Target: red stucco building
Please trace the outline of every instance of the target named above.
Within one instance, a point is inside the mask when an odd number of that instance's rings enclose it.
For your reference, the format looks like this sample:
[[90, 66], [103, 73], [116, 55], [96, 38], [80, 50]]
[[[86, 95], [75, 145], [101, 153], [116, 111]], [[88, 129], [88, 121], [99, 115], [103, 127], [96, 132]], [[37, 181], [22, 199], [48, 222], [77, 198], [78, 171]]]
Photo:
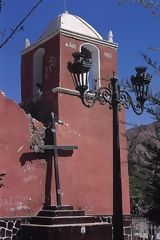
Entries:
[[[89, 214], [112, 215], [113, 211], [113, 161], [112, 125], [113, 121], [112, 116], [112, 112], [107, 105], [103, 106], [97, 103], [93, 108], [88, 108], [83, 105], [77, 94], [72, 77], [67, 67], [68, 63], [73, 60], [72, 54], [77, 51], [88, 51], [92, 59], [92, 67], [90, 71], [90, 79], [88, 88], [95, 90], [102, 86], [107, 86], [114, 72], [117, 73], [117, 44], [113, 42], [111, 31], [108, 40], [103, 39], [95, 29], [79, 17], [65, 12], [54, 19], [46, 29], [36, 43], [31, 44], [26, 39], [26, 48], [22, 51], [21, 72], [21, 84], [22, 104], [32, 115], [45, 124], [47, 124], [51, 112], [54, 112], [56, 121], [57, 143], [61, 145], [77, 145], [78, 149], [70, 156], [58, 156], [60, 179], [62, 205], [72, 205], [78, 209], [83, 209]], [[0, 99], [5, 105], [1, 104], [1, 122], [0, 127], [9, 122], [10, 129], [6, 128], [9, 132], [2, 137], [0, 142], [1, 146], [0, 150], [2, 158], [2, 170], [7, 173], [4, 179], [6, 187], [1, 188], [0, 213], [2, 217], [12, 217], [35, 215], [43, 206], [45, 198], [46, 163], [44, 159], [32, 160], [31, 156], [27, 160], [27, 154], [31, 153], [30, 144], [33, 132], [31, 129], [32, 124], [25, 113], [17, 106], [8, 100]], [[123, 110], [119, 112], [120, 117], [120, 136], [123, 210], [123, 215], [130, 215], [130, 207], [127, 152], [127, 145], [125, 135], [125, 124], [121, 124], [125, 122], [125, 114]], [[51, 192], [51, 197], [52, 205], [56, 204], [54, 172], [53, 173]], [[9, 114], [3, 118], [7, 106], [12, 108], [7, 108], [14, 118], [15, 124], [11, 125]], [[8, 151], [2, 145], [9, 146]], [[2, 139], [6, 139], [3, 143]], [[10, 145], [6, 144], [10, 141]]]
[[[78, 145], [79, 150], [74, 152], [73, 156], [69, 158], [59, 158], [59, 164], [62, 194], [62, 200], [63, 204], [71, 204], [77, 207], [84, 208], [88, 213], [105, 214], [112, 214], [112, 115], [112, 111], [106, 106], [101, 106], [97, 103], [95, 107], [89, 109], [84, 106], [79, 99], [71, 94], [69, 90], [76, 93], [74, 84], [70, 73], [67, 67], [68, 62], [73, 60], [72, 53], [79, 51], [83, 51], [88, 50], [91, 54], [92, 58], [91, 79], [89, 89], [95, 89], [99, 87], [108, 85], [110, 78], [112, 77], [113, 71], [117, 72], [117, 44], [112, 42], [112, 35], [108, 41], [102, 38], [99, 33], [81, 18], [65, 12], [52, 21], [36, 43], [26, 48], [22, 53], [22, 62], [21, 66], [22, 82], [22, 102], [24, 103], [38, 100], [44, 105], [39, 113], [41, 118], [45, 119], [44, 115], [51, 111], [55, 112], [56, 118], [63, 124], [56, 124], [58, 144], [71, 144]], [[123, 134], [121, 134], [121, 148], [123, 193], [123, 208], [124, 214], [129, 214], [130, 210], [128, 180], [128, 170], [127, 161], [126, 140]], [[120, 111], [121, 122], [125, 122], [124, 112]], [[54, 183], [53, 181], [52, 192], [53, 204], [55, 198]], [[125, 125], [121, 125], [121, 133], [125, 132]], [[39, 95], [39, 85], [43, 93]]]

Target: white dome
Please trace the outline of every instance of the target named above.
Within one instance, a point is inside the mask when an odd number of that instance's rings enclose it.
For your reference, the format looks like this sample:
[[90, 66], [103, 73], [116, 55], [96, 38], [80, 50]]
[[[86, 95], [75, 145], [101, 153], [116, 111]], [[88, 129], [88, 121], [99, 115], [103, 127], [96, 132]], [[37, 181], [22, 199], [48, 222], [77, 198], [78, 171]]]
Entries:
[[90, 37], [98, 39], [103, 39], [97, 31], [85, 21], [79, 17], [77, 16], [72, 15], [67, 12], [65, 12], [57, 17], [53, 20], [52, 20], [41, 36], [40, 39], [43, 39], [54, 33], [59, 32], [62, 30], [69, 31], [67, 32], [72, 32], [84, 35]]

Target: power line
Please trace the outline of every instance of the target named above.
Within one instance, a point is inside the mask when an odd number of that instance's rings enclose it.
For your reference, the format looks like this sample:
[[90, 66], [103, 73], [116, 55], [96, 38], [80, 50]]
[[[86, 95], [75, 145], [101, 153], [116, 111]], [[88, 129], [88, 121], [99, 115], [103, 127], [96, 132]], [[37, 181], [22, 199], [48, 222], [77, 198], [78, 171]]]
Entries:
[[12, 37], [18, 30], [23, 30], [23, 26], [22, 25], [28, 18], [32, 13], [44, 0], [39, 0], [32, 8], [24, 18], [19, 22], [15, 28], [13, 28], [11, 33], [2, 43], [1, 45], [0, 43], [0, 48], [2, 48]]

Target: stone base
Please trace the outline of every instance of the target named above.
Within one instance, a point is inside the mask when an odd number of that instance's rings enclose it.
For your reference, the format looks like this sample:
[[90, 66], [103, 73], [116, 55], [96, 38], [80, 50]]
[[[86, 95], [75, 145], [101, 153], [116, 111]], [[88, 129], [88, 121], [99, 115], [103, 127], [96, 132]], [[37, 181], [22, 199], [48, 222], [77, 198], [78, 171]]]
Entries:
[[23, 226], [22, 231], [20, 235], [20, 239], [23, 240], [31, 240], [29, 239], [36, 240], [83, 240], [111, 240], [112, 238], [112, 229], [110, 225], [105, 223], [95, 223], [89, 224], [80, 224], [60, 225], [54, 226], [48, 225], [50, 226], [42, 225], [35, 225]]
[[[98, 236], [96, 240], [99, 240], [99, 237], [103, 238], [103, 234], [110, 240], [111, 238], [111, 230], [112, 216], [96, 216], [90, 215], [92, 216], [84, 215], [84, 211], [80, 211], [81, 216], [76, 216], [77, 211], [74, 212], [72, 206], [63, 206], [59, 207], [55, 206], [48, 207], [44, 207], [39, 213], [43, 215], [41, 216], [30, 217], [4, 218], [0, 218], [0, 240], [16, 240], [20, 238], [20, 234], [22, 239], [24, 238], [22, 234], [24, 230], [24, 234], [28, 236], [28, 240], [32, 238], [28, 234], [28, 226], [31, 231], [31, 225], [33, 233], [38, 224], [39, 225], [40, 233], [38, 238], [41, 239], [42, 233], [47, 231], [50, 236], [46, 240], [52, 237], [54, 230], [54, 236], [60, 234], [54, 229], [50, 234], [51, 226], [56, 225], [60, 231], [65, 231], [66, 236], [68, 233], [69, 239], [73, 239], [70, 237], [74, 232], [77, 240], [77, 236], [76, 233], [80, 235], [82, 240], [87, 238], [87, 240], [89, 239], [88, 234]], [[135, 225], [132, 229], [132, 224], [134, 225], [134, 221], [133, 222], [131, 216], [124, 216], [124, 240], [131, 240], [134, 235], [134, 231]], [[71, 211], [68, 212], [68, 216], [43, 216], [46, 211], [43, 212], [43, 210], [66, 210], [66, 208]], [[55, 212], [54, 214], [52, 213], [50, 215], [59, 215], [59, 212]], [[75, 216], [70, 216], [71, 212], [75, 214]], [[135, 239], [138, 239], [136, 231], [136, 235]], [[105, 224], [109, 222], [111, 224]], [[94, 236], [91, 240], [94, 240]], [[46, 213], [49, 214], [51, 213], [49, 212]], [[141, 223], [142, 219], [140, 222]], [[19, 230], [20, 227], [20, 232]]]
[[28, 218], [24, 218], [20, 217], [22, 218], [0, 218], [0, 240], [16, 240], [16, 236], [20, 228], [22, 223], [24, 223], [28, 221]]
[[124, 240], [132, 240], [132, 217], [130, 216], [124, 216], [123, 224], [124, 234]]
[[112, 225], [107, 222], [104, 217], [98, 216], [86, 216], [84, 210], [75, 210], [70, 206], [63, 206], [59, 207], [53, 206], [48, 207], [50, 208], [46, 208], [40, 211], [37, 216], [32, 218], [28, 224], [22, 224], [22, 226], [17, 237], [21, 240], [79, 240], [112, 240]]

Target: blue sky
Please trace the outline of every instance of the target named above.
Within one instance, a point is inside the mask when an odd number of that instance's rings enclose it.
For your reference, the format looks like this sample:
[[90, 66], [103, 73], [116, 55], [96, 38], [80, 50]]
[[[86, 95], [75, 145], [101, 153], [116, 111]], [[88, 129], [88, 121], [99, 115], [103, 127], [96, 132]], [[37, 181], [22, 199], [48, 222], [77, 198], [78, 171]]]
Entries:
[[[127, 78], [134, 74], [134, 68], [138, 65], [145, 65], [144, 59], [140, 56], [140, 52], [144, 52], [154, 56], [156, 60], [160, 59], [159, 55], [154, 53], [147, 48], [152, 47], [160, 47], [160, 27], [160, 18], [150, 14], [150, 12], [139, 5], [133, 4], [126, 4], [119, 6], [116, 0], [101, 0], [97, 1], [85, 0], [78, 1], [66, 0], [67, 11], [72, 14], [78, 15], [92, 25], [106, 40], [109, 30], [112, 30], [114, 37], [114, 42], [119, 43], [118, 52], [118, 77], [121, 81], [122, 78]], [[6, 95], [8, 97], [20, 103], [20, 71], [21, 51], [24, 47], [25, 38], [29, 38], [31, 43], [35, 42], [41, 34], [47, 25], [52, 19], [65, 10], [63, 0], [45, 0], [43, 2], [23, 25], [25, 31], [18, 32], [0, 51], [0, 64], [1, 68], [0, 73], [0, 88]], [[13, 0], [15, 1], [6, 0], [6, 4], [4, 6], [0, 15], [0, 31], [3, 32], [10, 33], [10, 30], [15, 27], [18, 22], [23, 18], [37, 1], [33, 0], [24, 1], [20, 0]], [[151, 122], [152, 118], [144, 114], [143, 116], [137, 117], [130, 109], [127, 113], [127, 121], [137, 124]], [[158, 76], [153, 76], [152, 88], [158, 90], [160, 85]], [[1, 43], [4, 37], [1, 34]], [[150, 73], [154, 73], [149, 68]]]

